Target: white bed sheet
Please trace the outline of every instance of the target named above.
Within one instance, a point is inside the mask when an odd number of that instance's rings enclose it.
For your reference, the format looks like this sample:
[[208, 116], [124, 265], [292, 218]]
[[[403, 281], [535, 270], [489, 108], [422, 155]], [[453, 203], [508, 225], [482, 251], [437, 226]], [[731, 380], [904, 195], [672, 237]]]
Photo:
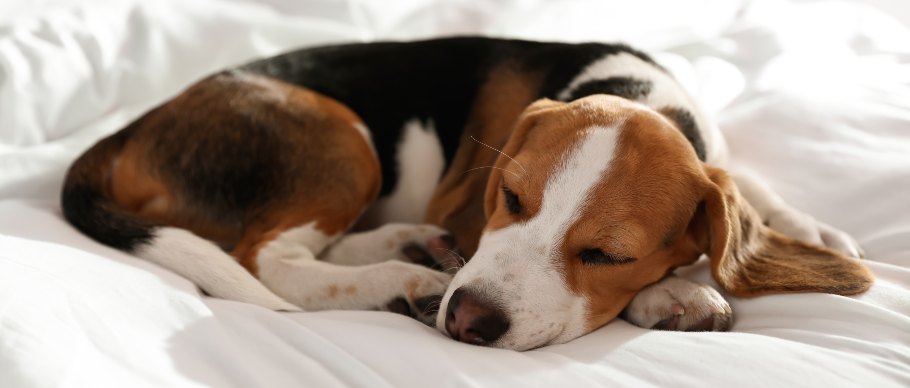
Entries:
[[[139, 2], [74, 0], [0, 3], [0, 387], [103, 386], [365, 386], [738, 386], [897, 387], [910, 385], [910, 56], [910, 32], [907, 8], [894, 1], [880, 0], [878, 9], [855, 2], [728, 1], [554, 2], [532, 1], [268, 1], [216, 0]], [[206, 73], [249, 59], [307, 45], [341, 41], [423, 37], [458, 33], [481, 33], [553, 40], [624, 40], [654, 51], [719, 121], [728, 138], [736, 165], [764, 176], [790, 203], [857, 236], [879, 281], [867, 294], [852, 298], [821, 294], [783, 295], [731, 300], [737, 318], [731, 333], [676, 333], [642, 330], [619, 320], [571, 343], [520, 353], [458, 344], [408, 318], [377, 312], [274, 313], [254, 306], [203, 297], [187, 280], [160, 268], [90, 241], [62, 221], [56, 199], [65, 167], [86, 147]], [[711, 283], [705, 262], [678, 271], [684, 276]]]

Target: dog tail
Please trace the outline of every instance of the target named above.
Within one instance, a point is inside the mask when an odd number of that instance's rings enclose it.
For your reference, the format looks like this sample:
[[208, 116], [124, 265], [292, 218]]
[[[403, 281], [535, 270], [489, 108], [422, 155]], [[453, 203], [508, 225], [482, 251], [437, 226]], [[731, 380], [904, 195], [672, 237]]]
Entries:
[[127, 129], [102, 140], [77, 159], [67, 173], [61, 196], [62, 211], [65, 219], [84, 234], [101, 243], [130, 253], [169, 269], [190, 280], [208, 294], [220, 298], [251, 303], [275, 310], [296, 311], [301, 310], [271, 292], [233, 258], [211, 242], [183, 229], [159, 225], [140, 218], [115, 203], [110, 194], [109, 183], [118, 156], [129, 136], [129, 127]]
[[102, 140], [77, 159], [67, 172], [61, 195], [61, 206], [65, 219], [86, 235], [103, 244], [132, 253], [137, 247], [150, 242], [156, 229], [154, 225], [131, 215], [111, 201], [108, 192], [108, 181], [113, 171], [113, 165], [129, 135], [123, 131]]

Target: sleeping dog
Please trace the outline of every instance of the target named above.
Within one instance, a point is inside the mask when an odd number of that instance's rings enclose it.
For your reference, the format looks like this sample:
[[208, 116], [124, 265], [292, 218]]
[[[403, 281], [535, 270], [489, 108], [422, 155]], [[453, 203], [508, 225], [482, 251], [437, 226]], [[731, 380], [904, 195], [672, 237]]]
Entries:
[[205, 78], [89, 149], [70, 167], [62, 193], [63, 214], [75, 227], [101, 243], [130, 252], [183, 275], [211, 295], [279, 310], [376, 309], [406, 313], [463, 342], [520, 350], [570, 341], [621, 316], [637, 326], [674, 330], [727, 330], [733, 316], [728, 302], [712, 287], [673, 276], [672, 271], [707, 255], [715, 281], [731, 296], [746, 297], [785, 292], [823, 292], [847, 295], [863, 292], [874, 282], [871, 273], [855, 259], [862, 251], [851, 237], [792, 208], [755, 178], [725, 173], [726, 148], [722, 136], [675, 80], [646, 54], [624, 45], [547, 43], [479, 38], [453, 38], [414, 42], [354, 44], [305, 49], [247, 64]]

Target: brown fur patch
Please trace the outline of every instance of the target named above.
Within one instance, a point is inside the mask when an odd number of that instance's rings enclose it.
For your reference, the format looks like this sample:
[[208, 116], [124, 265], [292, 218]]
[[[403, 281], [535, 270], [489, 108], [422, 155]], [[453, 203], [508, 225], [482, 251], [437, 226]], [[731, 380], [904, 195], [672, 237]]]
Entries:
[[[623, 107], [624, 103], [596, 97], [587, 105], [549, 106], [542, 111], [567, 127], [581, 129], [598, 125], [608, 127], [614, 122], [622, 122], [620, 137], [608, 174], [597, 187], [576, 223], [567, 232], [562, 249], [562, 271], [567, 284], [575, 292], [586, 297], [589, 303], [588, 328], [596, 328], [613, 319], [640, 289], [663, 278], [676, 267], [691, 264], [703, 253], [708, 253], [712, 260], [713, 275], [726, 290], [737, 296], [751, 296], [777, 292], [827, 292], [841, 294], [855, 294], [868, 288], [872, 281], [871, 275], [865, 267], [828, 249], [790, 240], [764, 226], [756, 213], [739, 195], [734, 185], [723, 172], [701, 163], [685, 138], [664, 118], [652, 112]], [[613, 256], [636, 258], [634, 263], [617, 265], [585, 265], [578, 257], [584, 249], [598, 249]], [[617, 107], [622, 118], [615, 117]]]
[[727, 292], [740, 297], [749, 297], [776, 293], [799, 292], [822, 292], [843, 295], [852, 295], [866, 291], [875, 281], [870, 271], [858, 260], [848, 258], [830, 249], [790, 239], [763, 225], [759, 216], [741, 196], [733, 182], [722, 170], [706, 167], [710, 187], [705, 196], [705, 215], [700, 223], [702, 250], [708, 253], [712, 263], [712, 275]]
[[[494, 230], [531, 218], [539, 211], [544, 191], [553, 171], [565, 154], [580, 141], [586, 129], [597, 127], [621, 131], [609, 170], [591, 193], [575, 224], [569, 228], [563, 242], [560, 269], [569, 288], [588, 300], [588, 328], [593, 329], [613, 320], [640, 289], [663, 278], [677, 267], [693, 263], [704, 252], [722, 252], [719, 257], [712, 253], [716, 279], [735, 295], [754, 295], [771, 292], [817, 291], [846, 294], [860, 292], [868, 287], [871, 277], [862, 265], [838, 256], [829, 250], [789, 240], [766, 228], [737, 193], [719, 205], [734, 204], [724, 218], [717, 215], [719, 197], [714, 170], [701, 163], [688, 141], [666, 118], [655, 112], [615, 97], [593, 96], [567, 104], [543, 100], [532, 105], [521, 118], [503, 150], [516, 159], [500, 158], [490, 175], [485, 198], [488, 219], [487, 230]], [[637, 259], [629, 264], [583, 264], [579, 253], [596, 248], [614, 257]], [[520, 214], [509, 214], [501, 188], [503, 182], [520, 198], [522, 209]], [[736, 189], [731, 182], [721, 181], [727, 191]]]
[[[540, 119], [541, 123], [554, 122], [579, 133], [573, 134], [555, 128], [538, 130], [569, 141], [552, 139], [549, 144], [565, 144], [556, 147], [558, 153], [565, 153], [562, 149], [580, 140], [583, 130], [601, 126], [605, 131], [619, 130], [618, 142], [608, 171], [590, 194], [575, 223], [569, 228], [563, 241], [561, 271], [569, 288], [587, 299], [589, 304], [588, 326], [593, 329], [614, 318], [640, 289], [661, 279], [675, 267], [691, 263], [699, 256], [694, 243], [682, 237], [700, 199], [698, 185], [692, 185], [700, 176], [701, 165], [688, 143], [662, 116], [614, 97], [594, 96], [560, 107], [549, 106], [539, 113], [550, 117]], [[581, 263], [580, 252], [589, 249], [598, 249], [612, 256], [636, 258], [636, 263], [618, 265]]]
[[455, 157], [437, 186], [429, 205], [425, 221], [442, 227], [452, 233], [459, 247], [469, 258], [475, 251], [482, 231], [486, 223], [483, 207], [483, 199], [475, 194], [484, 192], [489, 176], [496, 171], [485, 167], [492, 166], [500, 154], [471, 139], [472, 137], [493, 147], [501, 147], [509, 138], [517, 119], [525, 108], [533, 101], [540, 83], [540, 75], [524, 72], [507, 63], [494, 70], [480, 89], [471, 111]]
[[149, 220], [165, 220], [170, 212], [171, 195], [166, 185], [143, 169], [146, 165], [139, 158], [136, 144], [132, 143], [125, 146], [120, 155], [112, 160], [113, 168], [109, 183], [109, 189], [114, 201], [126, 209]]
[[420, 284], [420, 280], [416, 278], [413, 278], [406, 281], [405, 286], [406, 293], [409, 300], [415, 300], [417, 297], [417, 290]]
[[336, 285], [330, 285], [327, 290], [327, 294], [329, 298], [334, 298], [338, 295], [339, 291], [339, 287]]
[[371, 146], [354, 125], [361, 122], [357, 115], [336, 101], [312, 91], [265, 77], [240, 73], [223, 73], [204, 79], [130, 126], [127, 140], [120, 153], [115, 156], [109, 191], [116, 205], [142, 219], [157, 224], [185, 228], [205, 238], [234, 247], [232, 253], [252, 273], [257, 273], [255, 258], [260, 248], [287, 229], [313, 222], [318, 230], [330, 236], [343, 233], [378, 195], [381, 179], [378, 160]]
[[[544, 100], [535, 103], [528, 108], [529, 113], [524, 114], [508, 142], [503, 148], [503, 152], [513, 158], [501, 157], [490, 175], [485, 194], [485, 207], [488, 218], [486, 230], [496, 230], [533, 217], [538, 213], [542, 205], [543, 193], [561, 159], [581, 139], [582, 133], [570, 130], [578, 124], [578, 118], [569, 113], [568, 104]], [[505, 205], [505, 194], [502, 188], [505, 184], [518, 198], [521, 204], [521, 212], [511, 215]]]

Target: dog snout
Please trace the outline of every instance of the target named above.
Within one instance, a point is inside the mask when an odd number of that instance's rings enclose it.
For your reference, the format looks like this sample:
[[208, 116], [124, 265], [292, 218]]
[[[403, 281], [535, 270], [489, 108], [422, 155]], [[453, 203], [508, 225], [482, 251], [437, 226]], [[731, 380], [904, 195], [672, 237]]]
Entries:
[[465, 288], [458, 288], [453, 293], [449, 300], [445, 321], [445, 329], [452, 338], [458, 341], [479, 345], [488, 345], [496, 341], [508, 330], [510, 323], [504, 311], [489, 301]]

